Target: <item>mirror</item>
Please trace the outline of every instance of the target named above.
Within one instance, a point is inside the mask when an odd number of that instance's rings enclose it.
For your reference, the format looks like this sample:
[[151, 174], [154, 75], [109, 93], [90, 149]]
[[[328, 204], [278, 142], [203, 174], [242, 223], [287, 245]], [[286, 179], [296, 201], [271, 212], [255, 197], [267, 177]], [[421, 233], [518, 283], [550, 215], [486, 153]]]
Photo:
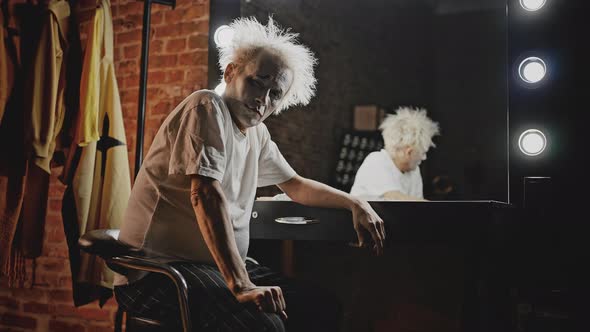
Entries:
[[[502, 0], [473, 1], [469, 0], [328, 0], [320, 1], [298, 0], [243, 0], [234, 2], [235, 15], [253, 16], [265, 24], [271, 14], [278, 24], [299, 34], [300, 41], [311, 48], [320, 61], [315, 71], [318, 82], [316, 95], [308, 106], [294, 108], [266, 120], [266, 124], [285, 157], [299, 174], [335, 186], [335, 172], [343, 136], [353, 128], [354, 108], [358, 105], [375, 105], [390, 114], [401, 105], [426, 108], [429, 116], [440, 125], [442, 135], [433, 137], [437, 148], [431, 149], [421, 167], [425, 198], [433, 200], [490, 200], [507, 201], [508, 188], [506, 26], [506, 2]], [[224, 11], [229, 1], [211, 0], [211, 39], [216, 27], [232, 20]], [[221, 75], [217, 68], [214, 44], [210, 41], [210, 86], [215, 88]]]

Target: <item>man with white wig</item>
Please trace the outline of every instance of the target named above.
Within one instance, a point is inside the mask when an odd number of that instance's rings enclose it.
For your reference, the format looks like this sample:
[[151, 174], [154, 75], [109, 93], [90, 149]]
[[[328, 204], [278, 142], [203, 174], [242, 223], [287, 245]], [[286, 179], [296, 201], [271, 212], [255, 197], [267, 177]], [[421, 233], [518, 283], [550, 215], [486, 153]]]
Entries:
[[[194, 327], [200, 331], [332, 331], [338, 328], [340, 313], [339, 305], [335, 298], [322, 290], [287, 279], [246, 257], [249, 243], [249, 222], [257, 187], [276, 185], [295, 202], [312, 206], [351, 209], [359, 247], [370, 247], [379, 255], [383, 250], [385, 233], [383, 221], [366, 201], [312, 180], [299, 176], [282, 156], [263, 122], [267, 117], [295, 105], [306, 105], [314, 94], [316, 81], [313, 72], [316, 59], [310, 50], [296, 41], [297, 35], [281, 29], [270, 19], [266, 26], [253, 19], [240, 17], [230, 25], [236, 31], [231, 43], [220, 47], [220, 66], [227, 87], [221, 97], [209, 90], [196, 91], [179, 104], [166, 118], [156, 135], [134, 184], [119, 239], [131, 245], [164, 255], [178, 257], [188, 262], [175, 265], [187, 280], [189, 287], [191, 316]], [[171, 283], [159, 274], [141, 274], [117, 275], [115, 293], [120, 306], [131, 312], [164, 318], [178, 317], [176, 294]]]
[[439, 133], [439, 125], [428, 117], [425, 109], [404, 107], [396, 109], [396, 114], [388, 115], [380, 126], [384, 142], [384, 149], [368, 154], [356, 173], [355, 180], [350, 193], [355, 196], [370, 200], [424, 200], [423, 191], [423, 184], [419, 166], [422, 161], [426, 159], [426, 155], [430, 147], [436, 147], [431, 138]]

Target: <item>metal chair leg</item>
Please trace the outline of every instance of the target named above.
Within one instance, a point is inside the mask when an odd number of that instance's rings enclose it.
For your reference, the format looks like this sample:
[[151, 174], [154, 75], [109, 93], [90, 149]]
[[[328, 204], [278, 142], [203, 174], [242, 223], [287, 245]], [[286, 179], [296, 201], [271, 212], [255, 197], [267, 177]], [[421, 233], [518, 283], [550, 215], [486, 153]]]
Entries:
[[122, 332], [123, 315], [124, 311], [120, 308], [122, 307], [118, 307], [115, 318], [115, 321], [114, 332]]

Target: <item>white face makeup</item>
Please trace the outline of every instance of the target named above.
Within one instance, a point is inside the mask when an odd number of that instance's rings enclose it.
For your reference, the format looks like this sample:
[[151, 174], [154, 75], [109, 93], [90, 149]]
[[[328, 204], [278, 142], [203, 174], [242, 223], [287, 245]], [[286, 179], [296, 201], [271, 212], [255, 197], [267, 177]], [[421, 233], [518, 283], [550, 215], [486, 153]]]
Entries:
[[402, 172], [407, 172], [415, 170], [419, 166], [423, 160], [426, 160], [427, 151], [423, 151], [419, 148], [411, 147], [407, 146], [399, 149], [396, 153], [392, 154], [392, 158], [398, 168]]
[[421, 149], [417, 148], [413, 148], [408, 155], [408, 160], [407, 162], [409, 171], [416, 169], [421, 163], [422, 161], [426, 160], [426, 152], [423, 152]]
[[293, 80], [292, 72], [284, 66], [276, 55], [263, 51], [241, 68], [231, 64], [227, 66], [224, 76], [227, 85], [223, 98], [230, 111], [233, 120], [243, 133], [247, 128], [255, 126], [261, 123], [277, 109], [285, 94], [291, 85]]

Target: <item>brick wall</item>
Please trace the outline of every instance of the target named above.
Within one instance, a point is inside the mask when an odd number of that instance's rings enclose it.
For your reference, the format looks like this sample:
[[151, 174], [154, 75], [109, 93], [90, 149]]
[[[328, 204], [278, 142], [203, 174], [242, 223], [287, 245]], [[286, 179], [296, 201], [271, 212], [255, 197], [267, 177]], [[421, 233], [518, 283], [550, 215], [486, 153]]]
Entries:
[[[61, 218], [61, 201], [65, 187], [56, 179], [62, 170], [56, 167], [52, 172], [49, 199], [49, 208], [46, 226], [43, 253], [36, 261], [36, 273], [33, 281], [31, 261], [27, 263], [28, 281], [25, 289], [8, 289], [0, 279], [0, 331], [112, 331], [116, 304], [113, 298], [101, 309], [96, 302], [77, 308], [73, 307], [68, 257]], [[191, 92], [207, 86], [207, 53], [209, 14], [209, 0], [177, 0], [176, 9], [159, 5], [152, 5], [151, 28], [144, 151], [149, 147], [160, 124], [173, 107]], [[143, 2], [134, 0], [111, 0], [115, 40], [115, 64], [123, 110], [131, 170], [133, 174], [137, 124], [136, 120], [139, 85]], [[75, 10], [79, 13], [81, 37], [84, 41], [88, 22], [92, 17], [95, 0], [80, 0]], [[26, 2], [19, 0], [11, 3], [16, 4]]]

